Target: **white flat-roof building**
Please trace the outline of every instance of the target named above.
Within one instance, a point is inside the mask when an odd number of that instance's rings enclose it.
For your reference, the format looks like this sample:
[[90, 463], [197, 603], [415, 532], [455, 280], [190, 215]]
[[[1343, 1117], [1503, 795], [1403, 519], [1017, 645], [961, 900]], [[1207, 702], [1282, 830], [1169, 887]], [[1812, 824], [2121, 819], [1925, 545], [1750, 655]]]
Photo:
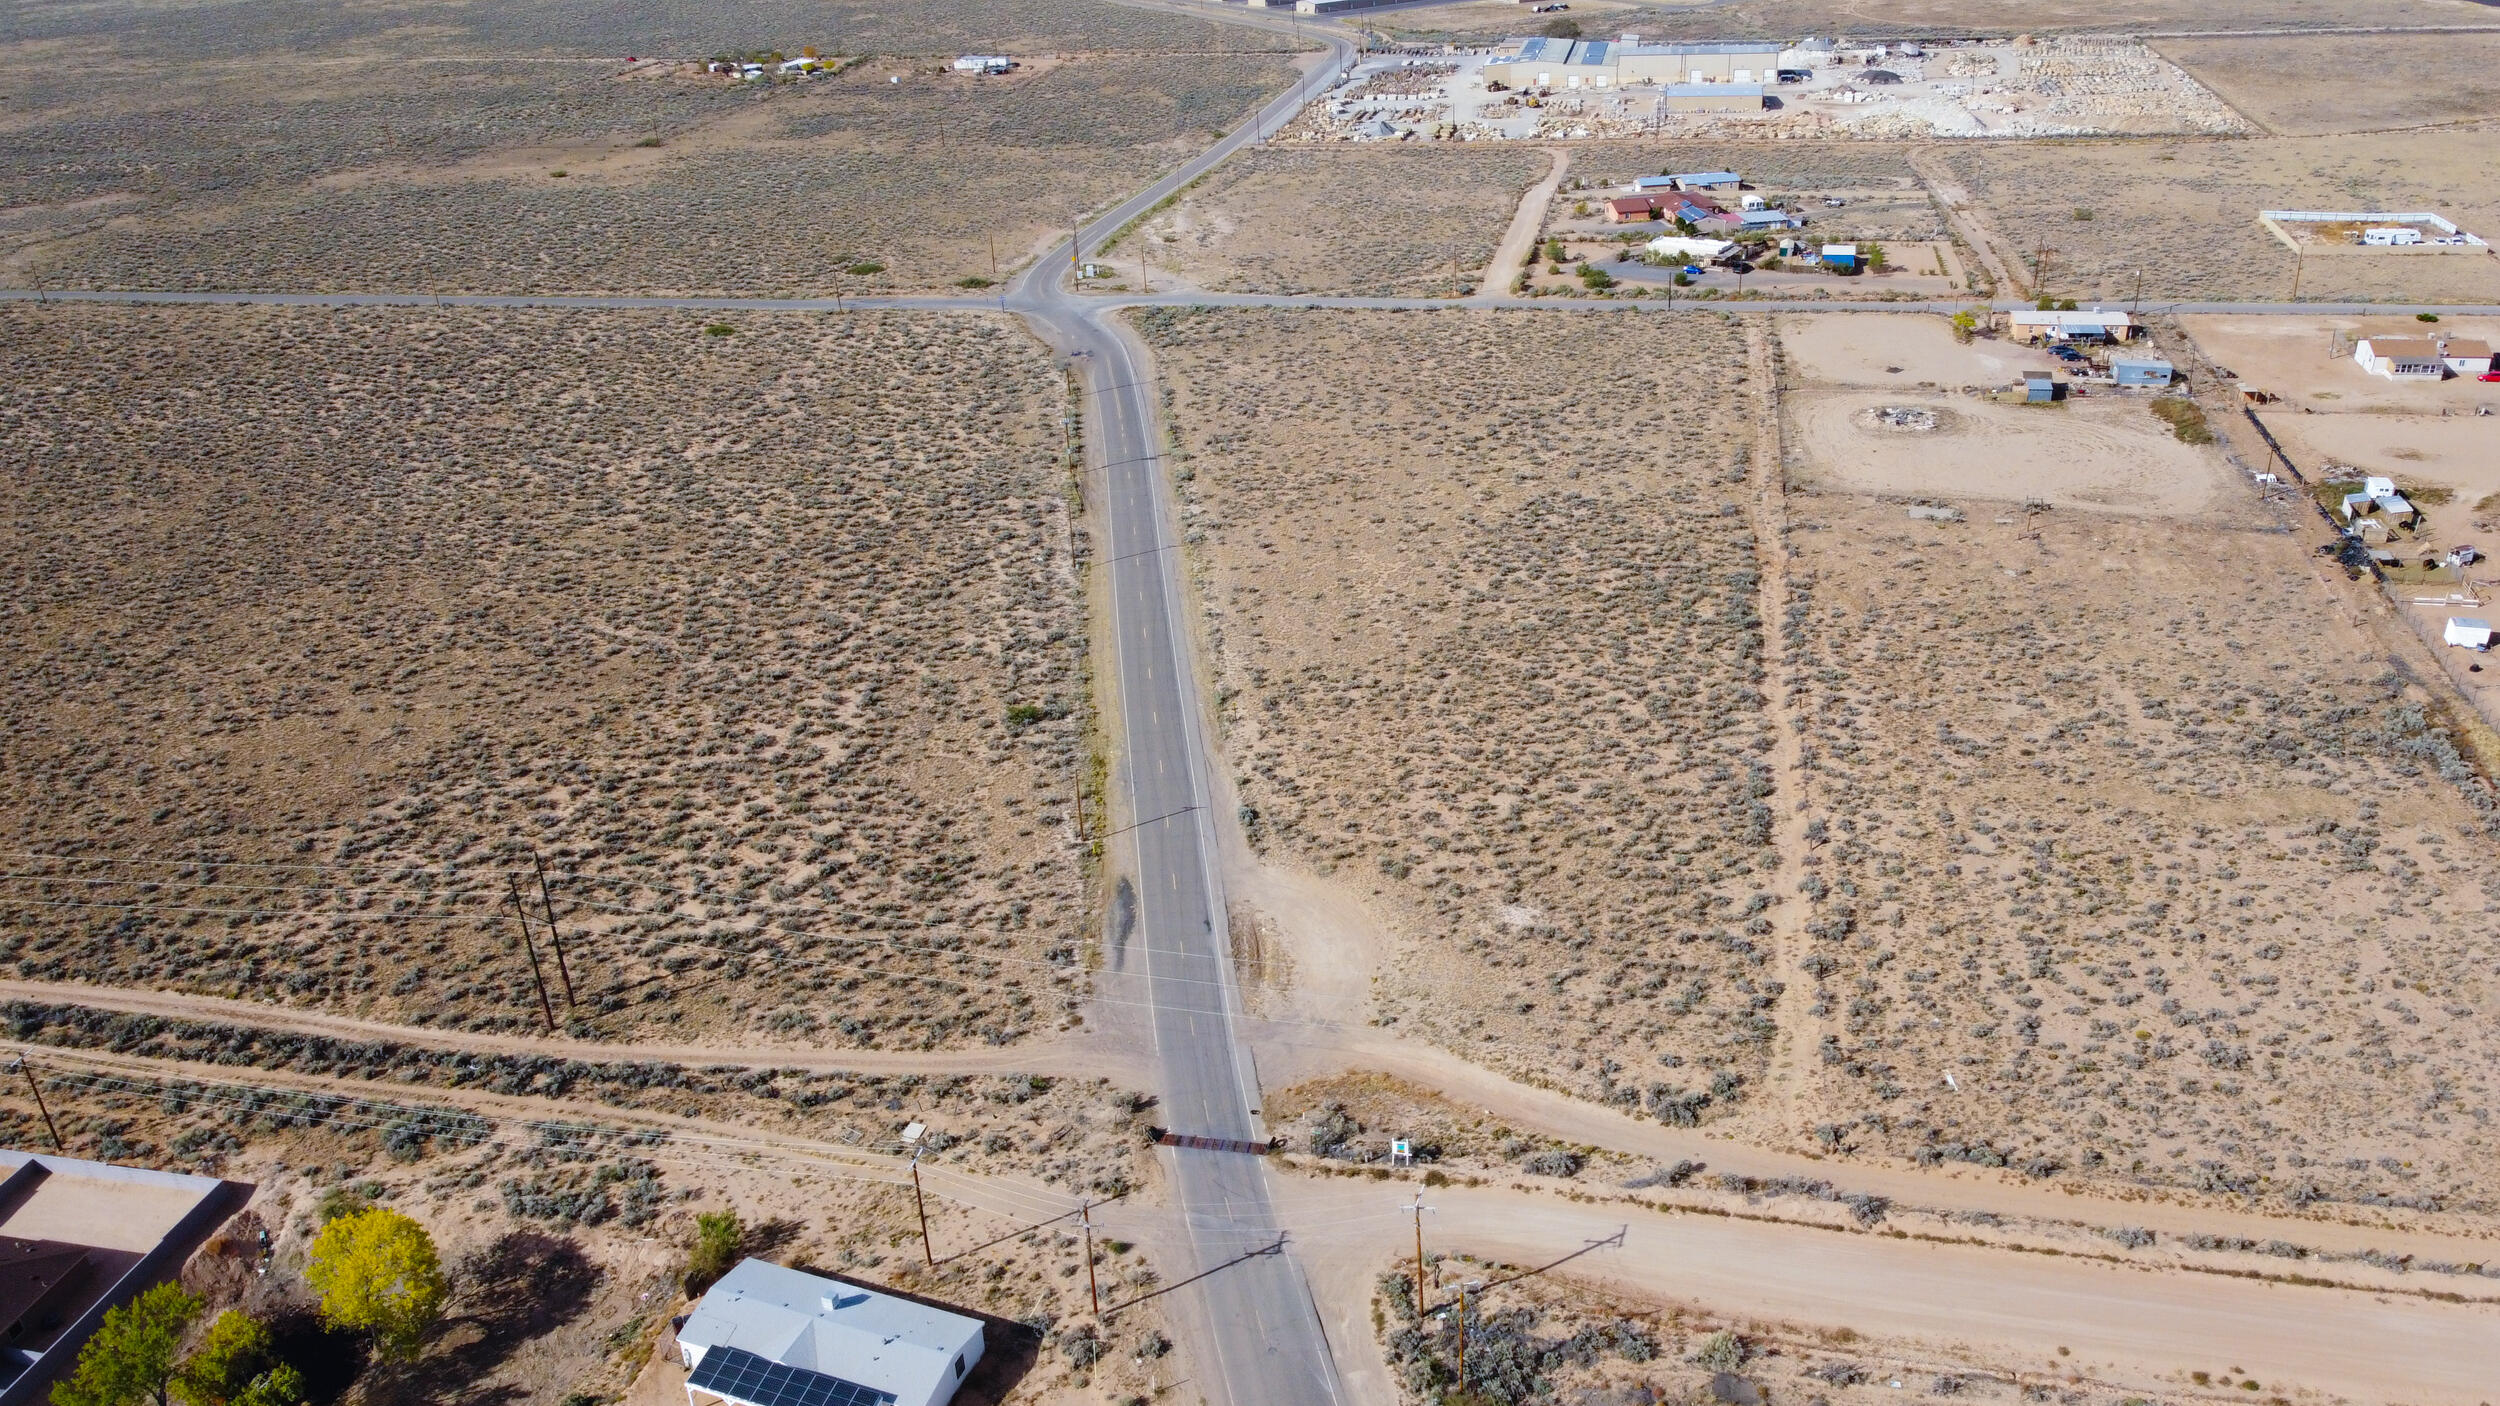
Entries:
[[2449, 617], [2445, 623], [2444, 638], [2447, 645], [2487, 652], [2492, 643], [2494, 631], [2491, 624], [2479, 618], [2463, 617]]
[[1524, 37], [1505, 40], [1502, 52], [1486, 62], [1484, 77], [1514, 87], [1612, 87], [1630, 84], [1683, 86], [1706, 84], [1761, 85], [1775, 81], [1780, 47], [1774, 43], [1736, 41], [1641, 44], [1548, 37]]
[[2132, 335], [2135, 325], [2131, 316], [2123, 311], [2095, 310], [2048, 311], [2019, 309], [2009, 314], [2011, 328], [2016, 336], [2025, 340], [2050, 342], [2080, 339], [2128, 340]]
[[2359, 339], [2354, 348], [2354, 362], [2365, 372], [2391, 379], [2442, 379], [2447, 372], [2438, 344], [2428, 338], [2408, 337], [2376, 337]]
[[688, 1371], [689, 1406], [699, 1406], [706, 1399], [738, 1406], [944, 1406], [984, 1353], [983, 1329], [980, 1321], [843, 1282], [749, 1258], [736, 1266], [705, 1294], [677, 1333]]
[[1013, 68], [1013, 60], [1007, 56], [995, 55], [963, 55], [956, 59], [953, 66], [956, 72], [989, 75], [1005, 74]]

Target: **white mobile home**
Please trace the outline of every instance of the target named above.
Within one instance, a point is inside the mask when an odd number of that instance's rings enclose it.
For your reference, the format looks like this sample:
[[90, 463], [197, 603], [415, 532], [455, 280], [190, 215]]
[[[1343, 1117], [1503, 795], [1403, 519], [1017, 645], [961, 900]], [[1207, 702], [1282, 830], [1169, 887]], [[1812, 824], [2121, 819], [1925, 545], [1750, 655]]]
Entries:
[[893, 1406], [945, 1406], [985, 1350], [980, 1321], [835, 1280], [748, 1258], [737, 1265], [704, 1295], [677, 1333], [687, 1368], [688, 1406], [705, 1406], [703, 1398], [730, 1406], [781, 1406], [790, 1401], [884, 1403]]

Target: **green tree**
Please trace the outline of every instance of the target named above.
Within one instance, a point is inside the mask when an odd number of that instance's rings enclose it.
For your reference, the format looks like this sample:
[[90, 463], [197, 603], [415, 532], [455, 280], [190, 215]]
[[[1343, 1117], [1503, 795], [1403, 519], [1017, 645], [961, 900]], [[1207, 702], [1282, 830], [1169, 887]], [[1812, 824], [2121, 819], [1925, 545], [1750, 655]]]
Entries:
[[1868, 243], [1861, 248], [1866, 266], [1870, 271], [1881, 272], [1886, 268], [1888, 261], [1888, 253], [1880, 243]]
[[197, 1348], [182, 1363], [172, 1383], [173, 1395], [188, 1406], [229, 1406], [267, 1366], [272, 1355], [270, 1334], [264, 1325], [241, 1311], [227, 1310], [212, 1322]]
[[171, 1283], [149, 1288], [130, 1303], [108, 1311], [97, 1333], [84, 1345], [72, 1376], [54, 1387], [51, 1397], [54, 1406], [124, 1406], [145, 1401], [168, 1406], [168, 1394], [177, 1370], [177, 1354], [183, 1337], [204, 1306], [202, 1300]]
[[684, 1280], [687, 1293], [699, 1294], [725, 1274], [737, 1261], [743, 1241], [743, 1228], [736, 1210], [698, 1213], [695, 1244], [689, 1254]]
[[381, 1357], [406, 1362], [417, 1354], [426, 1333], [440, 1317], [450, 1289], [433, 1242], [421, 1226], [401, 1212], [377, 1207], [333, 1221], [317, 1236], [304, 1277], [319, 1296], [323, 1318], [334, 1327], [370, 1334]]
[[290, 1364], [281, 1362], [256, 1376], [230, 1401], [229, 1406], [300, 1406], [307, 1400], [307, 1391], [301, 1373]]

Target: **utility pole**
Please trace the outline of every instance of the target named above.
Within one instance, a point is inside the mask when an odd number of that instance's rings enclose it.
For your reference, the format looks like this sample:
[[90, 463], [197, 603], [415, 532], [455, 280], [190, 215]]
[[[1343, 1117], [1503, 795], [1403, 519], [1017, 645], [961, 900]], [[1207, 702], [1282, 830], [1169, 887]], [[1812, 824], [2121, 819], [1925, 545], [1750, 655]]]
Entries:
[[1082, 1203], [1080, 1215], [1084, 1231], [1085, 1257], [1093, 1313], [1099, 1318], [1101, 1310], [1095, 1265], [1090, 1214], [1090, 1199]]
[[65, 1152], [65, 1144], [41, 1094], [39, 1085], [32, 1067], [22, 1054], [16, 1061], [16, 1067], [23, 1075], [57, 1152]]
[[543, 863], [533, 848], [532, 858], [545, 916], [569, 1010], [576, 1004], [576, 998], [552, 904], [549, 887]]
[[988, 236], [988, 244], [990, 265], [992, 270], [992, 281], [994, 286], [1000, 282], [995, 240], [995, 231], [991, 230]]
[[2131, 300], [2131, 312], [2140, 312], [2143, 277], [2143, 270], [2139, 267], [2136, 271], [2136, 278], [2134, 294]]
[[924, 1260], [930, 1267], [934, 1267], [935, 1262], [930, 1239], [920, 1176], [917, 1165], [919, 1148], [915, 1145], [910, 1169], [920, 1232], [924, 1250]]
[[1427, 1292], [1425, 1277], [1425, 1263], [1421, 1225], [1421, 1215], [1425, 1212], [1434, 1209], [1423, 1204], [1419, 1195], [1415, 1202], [1400, 1209], [1412, 1212], [1414, 1217], [1415, 1239], [1415, 1268], [1414, 1294], [1417, 1311], [1420, 1316], [1425, 1305]]
[[543, 972], [530, 931], [516, 876], [507, 873], [508, 889], [516, 919], [519, 923], [536, 991], [541, 1004], [548, 1034], [553, 1034], [557, 1028], [552, 1013], [552, 1006], [543, 979]]
[[2305, 263], [2305, 246], [2295, 244], [2296, 257], [2295, 276], [2289, 301], [2297, 302]]
[[1071, 251], [1070, 260], [1072, 268], [1076, 268], [1078, 283], [1082, 283], [1081, 242], [1078, 226], [1075, 217], [1071, 215]]
[[1482, 1287], [1481, 1281], [1461, 1280], [1458, 1295], [1457, 1380], [1457, 1388], [1461, 1398], [1466, 1394], [1468, 1379], [1466, 1361], [1468, 1294], [1470, 1287]]

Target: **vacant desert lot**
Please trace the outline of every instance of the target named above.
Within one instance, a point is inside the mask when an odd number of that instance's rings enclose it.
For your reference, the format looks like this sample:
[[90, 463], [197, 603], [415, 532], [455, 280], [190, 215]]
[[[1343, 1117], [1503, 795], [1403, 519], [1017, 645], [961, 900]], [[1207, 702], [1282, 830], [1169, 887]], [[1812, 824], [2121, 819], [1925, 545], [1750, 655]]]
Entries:
[[1076, 939], [1084, 903], [1067, 808], [1077, 776], [1079, 611], [1058, 465], [1060, 394], [1046, 356], [1005, 320], [884, 315], [715, 324], [683, 315], [48, 309], [19, 304], [0, 314], [0, 420], [22, 466], [5, 484], [9, 733], [0, 755], [0, 842], [22, 856], [1, 899], [15, 972], [255, 994], [479, 1028], [521, 1028], [538, 1020], [503, 870], [545, 855], [591, 1030], [680, 1019], [860, 1042], [1007, 1040], [1056, 1021], [1053, 958]]
[[[178, 90], [114, 83], [94, 104], [63, 103], [18, 138], [35, 196], [0, 216], [18, 278], [58, 286], [511, 292], [746, 292], [797, 295], [938, 288], [1015, 266], [1070, 221], [1204, 145], [1292, 76], [1281, 54], [1125, 55], [1047, 63], [998, 81], [955, 76], [934, 60], [873, 60], [838, 77], [764, 89], [681, 72], [617, 75], [618, 65], [541, 64], [521, 78], [454, 65], [377, 66], [291, 88], [254, 87], [241, 122], [201, 123]], [[262, 144], [293, 154], [260, 162]]]
[[1766, 906], [1769, 826], [1753, 544], [1739, 502], [1749, 442], [1741, 328], [1703, 315], [1631, 358], [1571, 319], [1541, 314], [1155, 311], [1141, 316], [1173, 398], [1188, 535], [1208, 615], [1227, 754], [1253, 842], [1273, 858], [1335, 876], [1401, 942], [1378, 991], [1383, 1015], [1520, 1075], [1687, 1121], [1741, 1100], [1756, 1086], [1771, 1032]]
[[2489, 119], [2500, 98], [2500, 33], [2454, 33], [2159, 40], [2154, 47], [2212, 88], [2246, 116], [2285, 136], [2340, 133]]
[[[2369, 135], [2239, 140], [1968, 144], [1940, 147], [1935, 154], [1971, 191], [2006, 254], [2028, 271], [2039, 248], [2051, 249], [2048, 288], [2058, 296], [2124, 298], [2133, 294], [2140, 273], [2145, 297], [2273, 300], [2291, 296], [2294, 255], [2257, 223], [2257, 212], [2267, 208], [2436, 210], [2478, 234], [2500, 227], [2500, 190], [2489, 181], [2491, 139], [2480, 130], [2448, 129], [2407, 135], [2400, 143]], [[2434, 253], [2351, 249], [2311, 255], [2300, 272], [2300, 297], [2314, 300], [2500, 302], [2500, 260], [2485, 252]]]
[[1270, 146], [1236, 156], [1110, 251], [1115, 267], [1127, 274], [1143, 248], [1158, 288], [1172, 277], [1214, 291], [1375, 295], [1446, 294], [1473, 290], [1527, 188], [1545, 175], [1550, 163], [1542, 150], [1447, 147], [1288, 148]]
[[[2297, 535], [2239, 486], [2214, 452], [2177, 445], [2136, 401], [2109, 406], [2142, 422], [2139, 441], [2033, 464], [2047, 514], [2012, 514], [1905, 460], [1892, 492], [1914, 484], [1968, 509], [1967, 522], [1915, 521], [1895, 502], [1810, 485], [1854, 483], [1831, 471], [1790, 495], [1793, 605], [1785, 626], [1815, 850], [1805, 883], [1811, 1004], [1794, 1013], [1800, 1101], [1830, 1143], [1904, 1155], [2352, 1201], [2487, 1203], [2500, 1186], [2470, 1142], [2488, 1111], [2489, 1020], [2500, 991], [2481, 975], [2500, 933], [2485, 906], [2500, 877], [2488, 854], [2490, 789], [2458, 760], [2428, 693], [2385, 666], [2386, 650], [2348, 622]], [[1781, 328], [1810, 455], [1817, 408], [1864, 395], [1863, 318], [1794, 319]], [[2104, 463], [2168, 463], [2204, 488], [2205, 519], [2079, 511]], [[1966, 432], [2011, 463], [2027, 456], [2025, 437], [1975, 417]], [[1944, 372], [1941, 349], [1903, 324], [1901, 366]]]
[[1809, 733], [1807, 796], [1831, 827], [1816, 894], [1815, 1005], [1807, 1079], [1845, 1142], [1902, 1155], [2138, 1176], [2150, 1181], [2308, 1197], [2489, 1204], [2500, 1185], [2472, 1142], [2491, 1109], [2494, 926], [2487, 789], [2458, 761], [2418, 688], [2353, 660], [2377, 655], [2315, 584], [2297, 538], [2058, 512], [2042, 523], [1914, 524], [1896, 506], [1818, 494], [1792, 500], [1800, 610], [1789, 627]]

